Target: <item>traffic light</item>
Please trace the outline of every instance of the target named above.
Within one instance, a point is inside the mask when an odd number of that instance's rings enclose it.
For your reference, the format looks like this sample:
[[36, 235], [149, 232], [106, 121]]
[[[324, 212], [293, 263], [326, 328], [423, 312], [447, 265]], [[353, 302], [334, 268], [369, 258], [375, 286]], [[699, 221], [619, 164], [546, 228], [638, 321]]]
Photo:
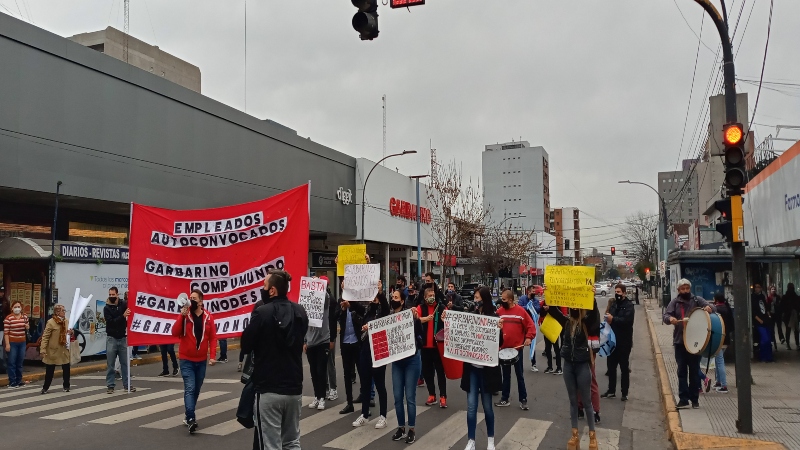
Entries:
[[745, 154], [743, 146], [743, 128], [741, 123], [726, 124], [723, 128], [723, 140], [725, 148], [724, 159], [725, 157], [725, 183], [728, 190], [728, 195], [740, 195], [747, 182], [745, 162]]
[[615, 256], [615, 247], [611, 247], [611, 255], [614, 256]]
[[646, 274], [645, 278], [649, 280], [650, 278], [650, 270], [649, 268], [645, 268], [645, 276]]
[[377, 0], [351, 0], [353, 5], [358, 8], [358, 12], [353, 16], [352, 25], [355, 30], [360, 33], [361, 40], [371, 40], [377, 37], [379, 33], [378, 27]]
[[715, 209], [719, 211], [721, 215], [720, 222], [715, 226], [716, 231], [723, 235], [728, 242], [744, 242], [742, 198], [740, 195], [735, 195], [715, 202]]

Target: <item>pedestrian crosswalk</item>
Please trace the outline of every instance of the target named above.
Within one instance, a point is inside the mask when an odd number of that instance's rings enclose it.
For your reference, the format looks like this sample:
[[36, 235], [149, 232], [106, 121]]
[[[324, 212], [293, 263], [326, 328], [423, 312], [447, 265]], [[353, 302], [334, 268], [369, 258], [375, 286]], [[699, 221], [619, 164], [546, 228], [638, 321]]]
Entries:
[[[102, 377], [78, 377], [73, 381], [80, 384], [68, 392], [53, 390], [45, 395], [40, 395], [40, 387], [0, 391], [0, 417], [27, 417], [56, 423], [75, 420], [99, 426], [129, 426], [163, 432], [177, 432], [183, 425], [183, 387], [168, 382], [139, 387], [136, 393], [117, 392], [107, 395], [105, 387], [87, 385]], [[313, 410], [307, 407], [313, 398], [304, 396], [300, 425], [301, 439], [311, 439], [317, 448], [345, 450], [375, 449], [382, 445], [396, 429], [396, 416], [391, 404], [387, 416], [387, 427], [376, 430], [377, 410], [372, 408], [373, 417], [365, 426], [355, 428], [350, 425], [358, 414], [339, 414], [339, 402], [322, 411]], [[242, 427], [234, 417], [239, 401], [239, 388], [221, 382], [203, 391], [198, 402], [196, 414], [201, 425], [196, 434], [222, 439], [237, 436], [250, 440], [252, 431]], [[453, 408], [446, 410], [419, 405], [417, 409], [418, 422], [436, 425], [418, 432], [414, 450], [435, 450], [459, 448], [467, 438], [466, 411]], [[564, 434], [564, 427], [553, 427], [553, 422], [523, 417], [515, 418], [510, 429], [503, 427], [504, 434], [496, 436], [498, 450], [538, 450], [549, 432]], [[619, 448], [620, 430], [597, 428], [600, 450], [615, 450]], [[478, 427], [485, 441], [484, 414], [479, 412], [477, 416]], [[588, 448], [588, 429], [583, 429], [581, 448]], [[326, 437], [335, 428], [339, 433]]]

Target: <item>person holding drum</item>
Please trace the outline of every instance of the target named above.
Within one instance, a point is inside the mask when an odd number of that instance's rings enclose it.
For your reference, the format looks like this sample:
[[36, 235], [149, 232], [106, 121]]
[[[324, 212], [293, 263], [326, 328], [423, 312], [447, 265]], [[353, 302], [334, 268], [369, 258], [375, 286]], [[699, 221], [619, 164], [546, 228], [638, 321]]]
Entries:
[[520, 408], [528, 411], [527, 394], [524, 377], [523, 356], [523, 350], [525, 346], [529, 346], [536, 335], [536, 328], [531, 317], [525, 309], [515, 303], [513, 290], [507, 289], [501, 295], [501, 301], [502, 307], [497, 310], [498, 315], [505, 320], [502, 330], [504, 344], [500, 348], [500, 362], [502, 370], [502, 399], [494, 405], [500, 407], [510, 406], [511, 370], [513, 365], [517, 379]]
[[691, 401], [692, 408], [699, 408], [700, 376], [700, 354], [695, 355], [688, 352], [683, 340], [683, 333], [685, 321], [694, 309], [701, 308], [708, 313], [714, 312], [714, 308], [706, 300], [691, 293], [691, 282], [686, 279], [680, 279], [677, 284], [678, 296], [670, 301], [663, 316], [663, 322], [674, 326], [673, 339], [679, 384], [679, 402], [676, 407], [680, 409], [688, 407]]

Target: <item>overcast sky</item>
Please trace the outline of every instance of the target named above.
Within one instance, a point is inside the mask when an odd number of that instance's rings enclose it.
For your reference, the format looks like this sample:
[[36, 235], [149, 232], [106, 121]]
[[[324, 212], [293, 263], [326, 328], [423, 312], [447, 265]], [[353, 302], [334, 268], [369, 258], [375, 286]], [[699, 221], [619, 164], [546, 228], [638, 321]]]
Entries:
[[[656, 212], [656, 195], [643, 186], [618, 185], [617, 180], [630, 179], [657, 185], [657, 171], [675, 170], [680, 159], [696, 155], [707, 123], [699, 120], [707, 106], [708, 80], [717, 67], [714, 56], [720, 39], [707, 18], [702, 26], [702, 43], [697, 50], [703, 10], [691, 0], [428, 0], [428, 5], [396, 10], [380, 5], [380, 36], [372, 42], [360, 41], [350, 22], [355, 10], [349, 0], [250, 0], [247, 4], [247, 79], [245, 96], [245, 0], [131, 0], [130, 34], [201, 67], [203, 94], [244, 111], [257, 117], [275, 120], [318, 142], [351, 155], [376, 160], [382, 155], [382, 94], [388, 95], [388, 152], [415, 148], [420, 154], [393, 159], [388, 165], [408, 175], [428, 173], [430, 141], [441, 159], [463, 161], [465, 176], [479, 177], [483, 145], [521, 139], [544, 146], [550, 155], [552, 207], [573, 206], [582, 209], [583, 247], [606, 248], [624, 243], [616, 227], [590, 228], [619, 223], [636, 210]], [[0, 0], [0, 12], [11, 13], [63, 37], [110, 26], [123, 29], [122, 0]], [[764, 79], [771, 82], [800, 83], [800, 0], [776, 0]], [[767, 33], [769, 0], [728, 0], [732, 30], [744, 2], [740, 23], [734, 39], [737, 76], [754, 81], [759, 78]], [[800, 87], [773, 84], [762, 90], [755, 119], [757, 142], [775, 131], [775, 124], [800, 125]], [[740, 81], [738, 90], [750, 93], [751, 115], [757, 87]], [[685, 132], [684, 127], [697, 54], [694, 91]], [[800, 132], [781, 131], [781, 137], [800, 137]]]

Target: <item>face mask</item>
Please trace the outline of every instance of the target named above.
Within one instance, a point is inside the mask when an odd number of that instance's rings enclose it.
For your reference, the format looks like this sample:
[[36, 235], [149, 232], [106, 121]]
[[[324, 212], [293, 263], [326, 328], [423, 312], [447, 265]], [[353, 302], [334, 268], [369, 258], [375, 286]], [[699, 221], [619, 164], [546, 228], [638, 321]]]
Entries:
[[435, 297], [429, 297], [425, 299], [425, 300], [427, 304], [431, 305], [435, 303]]
[[691, 293], [680, 293], [679, 296], [681, 299], [688, 300], [691, 298]]
[[580, 311], [576, 309], [570, 309], [570, 316], [574, 319], [579, 319], [580, 317]]
[[401, 307], [401, 301], [395, 301], [393, 300], [390, 302], [392, 310], [393, 309], [397, 309]]
[[618, 301], [622, 299], [623, 297], [623, 296], [619, 294], [615, 294], [615, 299]]
[[502, 304], [505, 309], [510, 309], [512, 306], [513, 305], [509, 302], [505, 302], [505, 300]]
[[191, 311], [194, 311], [198, 309], [198, 302], [194, 300], [191, 300], [191, 305], [190, 307]]
[[13, 308], [13, 313], [17, 315], [19, 315], [21, 312], [22, 311], [21, 308], [17, 307], [15, 308]]
[[113, 297], [109, 297], [107, 300], [108, 303], [112, 303], [112, 304], [116, 303], [117, 299], [118, 298]]

